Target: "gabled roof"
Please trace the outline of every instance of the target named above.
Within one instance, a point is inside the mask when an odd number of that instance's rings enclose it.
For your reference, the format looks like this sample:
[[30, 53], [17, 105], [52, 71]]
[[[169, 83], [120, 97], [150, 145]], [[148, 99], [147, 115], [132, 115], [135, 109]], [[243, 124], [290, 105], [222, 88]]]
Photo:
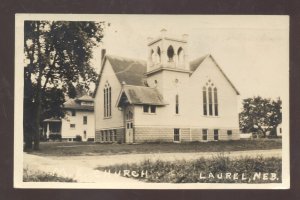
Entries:
[[121, 91], [117, 102], [117, 105], [118, 107], [121, 100], [122, 95], [126, 95], [127, 99], [129, 103], [135, 105], [139, 104], [144, 105], [166, 105], [166, 103], [164, 101], [162, 96], [156, 88], [152, 88], [144, 86], [143, 86], [123, 85], [123, 87]]
[[68, 99], [70, 100], [66, 101], [63, 105], [65, 109], [80, 110], [92, 111], [94, 110], [94, 106], [85, 105], [81, 105], [79, 101], [76, 99]]
[[94, 100], [91, 96], [87, 95], [84, 95], [79, 98], [77, 98], [77, 101], [86, 101], [93, 102]]
[[209, 55], [208, 53], [207, 55], [205, 55], [194, 60], [190, 62], [190, 71], [194, 72], [199, 66]]
[[235, 91], [237, 95], [240, 95], [239, 91], [236, 88], [224, 72], [215, 60], [211, 54], [210, 54], [203, 56], [196, 59], [190, 62], [190, 69], [193, 74], [203, 62], [205, 60], [210, 57], [220, 71]]
[[121, 84], [124, 83], [130, 85], [144, 86], [144, 73], [145, 75], [147, 69], [147, 65], [146, 61], [141, 60], [137, 59], [133, 59], [122, 57], [110, 55], [106, 55], [104, 59], [102, 64], [101, 69], [96, 86], [94, 94], [94, 98], [95, 97], [100, 80], [103, 70], [104, 66], [107, 61], [111, 64], [112, 68]]

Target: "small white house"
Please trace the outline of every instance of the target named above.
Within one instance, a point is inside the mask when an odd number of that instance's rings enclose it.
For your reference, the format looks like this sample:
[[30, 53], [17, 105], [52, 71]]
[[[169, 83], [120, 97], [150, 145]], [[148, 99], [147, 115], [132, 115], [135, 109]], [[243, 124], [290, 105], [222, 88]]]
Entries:
[[145, 61], [136, 59], [131, 59], [118, 56], [108, 55], [104, 56], [99, 77], [99, 81], [94, 92], [95, 104], [95, 126], [96, 132], [95, 141], [103, 143], [110, 142], [128, 143], [153, 142], [157, 141], [168, 142], [235, 140], [240, 139], [238, 117], [238, 91], [210, 53], [190, 61], [188, 57], [188, 36], [185, 34], [178, 38], [174, 38], [167, 35], [167, 31], [163, 29], [160, 36], [156, 38], [149, 38], [147, 46], [148, 56]]
[[281, 123], [277, 126], [276, 131], [277, 136], [283, 137], [282, 136], [282, 123]]
[[81, 137], [82, 141], [94, 140], [95, 136], [95, 130], [94, 107], [94, 101], [92, 97], [86, 95], [79, 98], [74, 99], [70, 99], [64, 103], [65, 117], [61, 119], [52, 118], [44, 120], [44, 132], [48, 139], [50, 134], [60, 134], [62, 139], [62, 140], [73, 141], [77, 137]]

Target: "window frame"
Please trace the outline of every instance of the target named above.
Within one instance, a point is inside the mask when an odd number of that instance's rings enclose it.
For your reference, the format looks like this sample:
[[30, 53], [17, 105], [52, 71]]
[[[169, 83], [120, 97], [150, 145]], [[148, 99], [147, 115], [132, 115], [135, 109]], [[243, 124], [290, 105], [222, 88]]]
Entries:
[[[181, 142], [181, 132], [180, 128], [174, 128], [173, 133], [173, 142], [179, 142], [177, 143]], [[175, 139], [177, 133], [176, 133], [178, 130], [178, 141], [176, 140]]]
[[[214, 129], [214, 141], [219, 141], [219, 129]], [[217, 136], [217, 140], [216, 138]]]
[[73, 124], [74, 123], [70, 124], [70, 128], [73, 129], [77, 128], [76, 127], [76, 124], [75, 123]]
[[88, 117], [87, 116], [83, 116], [83, 125], [87, 125], [88, 121]]
[[202, 129], [202, 141], [208, 141], [208, 129]]

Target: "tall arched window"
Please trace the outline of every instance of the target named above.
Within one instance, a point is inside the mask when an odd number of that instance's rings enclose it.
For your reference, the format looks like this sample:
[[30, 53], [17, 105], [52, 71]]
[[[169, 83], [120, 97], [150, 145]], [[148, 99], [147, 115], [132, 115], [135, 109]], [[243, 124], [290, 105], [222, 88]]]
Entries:
[[177, 54], [178, 56], [178, 64], [181, 65], [184, 63], [184, 52], [181, 46], [178, 50]]
[[153, 49], [152, 48], [150, 55], [151, 53], [151, 62], [154, 63], [155, 63], [155, 53]]
[[173, 49], [172, 45], [170, 45], [167, 50], [167, 55], [169, 59], [169, 62], [173, 62], [174, 53], [174, 49]]
[[160, 47], [157, 47], [158, 61], [159, 64], [161, 61], [161, 52]]
[[179, 114], [179, 97], [178, 93], [175, 97], [175, 113], [178, 114]]
[[214, 110], [215, 116], [218, 116], [218, 101], [217, 92], [217, 88], [214, 88]]
[[104, 91], [104, 117], [110, 117], [111, 115], [111, 88], [108, 82], [105, 84]]
[[207, 94], [206, 87], [203, 87], [203, 115], [205, 115], [206, 117], [207, 113]]
[[212, 95], [212, 88], [210, 87], [208, 88], [208, 92], [209, 106], [209, 115], [212, 116], [213, 114], [213, 110]]
[[218, 96], [217, 89], [211, 81], [209, 80], [203, 88], [202, 87], [203, 93], [203, 115], [208, 116], [206, 115], [213, 116], [218, 116], [219, 114], [218, 100]]

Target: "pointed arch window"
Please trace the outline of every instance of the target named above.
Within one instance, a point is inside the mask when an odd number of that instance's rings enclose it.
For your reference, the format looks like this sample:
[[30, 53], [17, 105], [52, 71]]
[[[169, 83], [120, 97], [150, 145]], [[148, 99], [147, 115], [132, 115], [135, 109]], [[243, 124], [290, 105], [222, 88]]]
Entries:
[[213, 110], [212, 95], [212, 89], [210, 86], [208, 89], [208, 93], [209, 107], [209, 115], [212, 116], [213, 114]]
[[181, 65], [184, 63], [184, 52], [181, 46], [178, 50], [177, 54], [178, 56], [178, 64]]
[[157, 47], [158, 61], [159, 64], [161, 61], [161, 52], [160, 47]]
[[174, 53], [174, 49], [172, 45], [170, 45], [167, 50], [167, 55], [169, 59], [169, 62], [173, 62]]
[[179, 114], [179, 97], [178, 93], [175, 97], [175, 113], [178, 114]]
[[219, 110], [218, 97], [218, 93], [217, 89], [211, 81], [207, 81], [209, 82], [202, 88], [203, 104], [203, 115], [205, 116], [209, 115], [210, 116], [219, 116]]
[[203, 115], [205, 115], [206, 117], [207, 113], [207, 92], [206, 87], [203, 87]]
[[215, 116], [218, 116], [218, 99], [217, 92], [217, 88], [214, 88], [214, 112]]
[[104, 117], [111, 117], [111, 87], [108, 82], [105, 84], [104, 91]]

